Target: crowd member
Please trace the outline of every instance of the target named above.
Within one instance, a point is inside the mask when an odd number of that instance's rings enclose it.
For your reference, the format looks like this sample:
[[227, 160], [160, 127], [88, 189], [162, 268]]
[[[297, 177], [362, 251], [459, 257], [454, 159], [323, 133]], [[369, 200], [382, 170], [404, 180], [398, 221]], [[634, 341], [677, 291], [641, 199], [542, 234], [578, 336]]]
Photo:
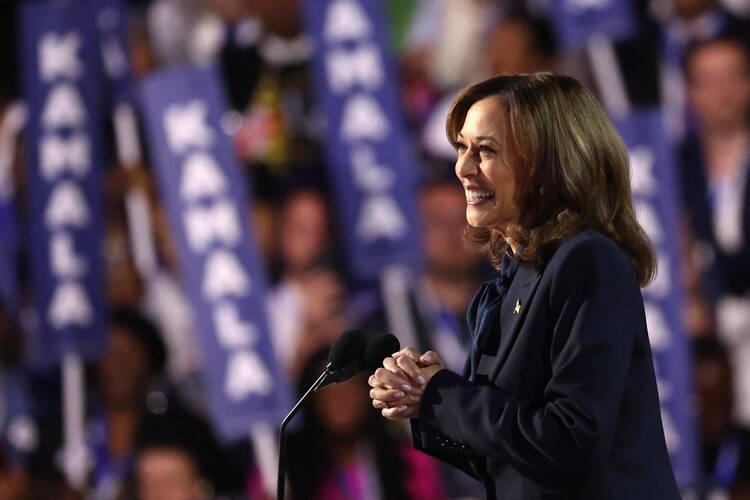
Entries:
[[696, 405], [700, 430], [700, 444], [703, 479], [699, 491], [699, 498], [708, 499], [720, 497], [735, 500], [745, 500], [750, 498], [750, 431], [733, 420], [733, 408], [732, 371], [729, 358], [723, 345], [714, 337], [702, 337], [693, 343], [694, 375], [696, 394]]
[[[690, 233], [694, 234], [693, 253], [697, 258], [703, 284], [702, 293], [713, 307], [716, 332], [731, 345], [733, 359], [737, 366], [743, 366], [750, 355], [750, 345], [746, 333], [750, 325], [750, 187], [747, 174], [750, 169], [750, 53], [742, 41], [735, 38], [718, 38], [697, 44], [688, 51], [686, 61], [689, 103], [696, 119], [694, 130], [683, 140], [679, 150], [679, 170], [682, 182], [683, 201]], [[738, 416], [746, 423], [750, 423], [750, 372], [737, 372]]]
[[28, 492], [30, 480], [24, 459], [25, 452], [31, 451], [18, 447], [19, 443], [15, 442], [9, 428], [12, 423], [8, 421], [10, 417], [8, 410], [9, 401], [8, 378], [12, 376], [11, 371], [18, 367], [21, 357], [21, 342], [20, 333], [0, 301], [0, 397], [4, 398], [0, 402], [0, 500], [6, 500], [25, 499]]
[[741, 36], [746, 44], [750, 41], [750, 21], [739, 18], [726, 11], [717, 0], [675, 0], [656, 5], [666, 8], [657, 9], [657, 16], [662, 26], [662, 34], [660, 47], [662, 68], [661, 75], [661, 102], [667, 114], [667, 127], [672, 136], [679, 139], [687, 132], [689, 117], [687, 113], [685, 79], [682, 64], [688, 47], [692, 44], [713, 39], [722, 36]]
[[155, 199], [152, 200], [151, 220], [158, 259], [157, 268], [150, 275], [143, 277], [144, 285], [143, 310], [156, 324], [169, 353], [166, 366], [170, 381], [185, 404], [198, 413], [205, 413], [205, 396], [202, 389], [201, 374], [202, 361], [198, 335], [195, 330], [195, 319], [187, 297], [187, 291], [181, 287], [177, 251], [168, 222], [165, 207]]
[[[469, 247], [464, 241], [465, 221], [463, 214], [465, 196], [461, 188], [448, 178], [449, 172], [443, 163], [437, 162], [420, 190], [419, 205], [421, 238], [424, 251], [424, 266], [422, 274], [415, 277], [409, 298], [411, 317], [415, 327], [416, 339], [421, 349], [426, 350], [440, 347], [449, 354], [449, 365], [456, 370], [462, 369], [470, 338], [464, 319], [469, 302], [487, 267], [477, 251]], [[377, 309], [365, 318], [360, 326], [366, 331], [392, 331], [383, 309]]]
[[134, 448], [133, 488], [139, 500], [203, 500], [217, 497], [227, 499], [240, 498], [241, 492], [237, 488], [228, 490], [221, 480], [222, 473], [221, 468], [226, 465], [226, 459], [214, 438], [211, 429], [203, 420], [184, 413], [166, 413], [164, 414], [151, 414], [142, 419], [135, 437]]
[[278, 225], [278, 260], [274, 266], [278, 271], [278, 278], [273, 288], [269, 290], [268, 303], [269, 318], [277, 354], [293, 378], [298, 374], [303, 361], [321, 345], [332, 341], [344, 328], [343, 304], [345, 292], [343, 282], [338, 271], [333, 249], [331, 221], [328, 202], [319, 190], [307, 188], [298, 188], [290, 191], [282, 202]]
[[[486, 62], [490, 75], [506, 74], [528, 73], [560, 70], [561, 62], [549, 23], [543, 18], [533, 16], [520, 9], [510, 11], [489, 27], [488, 32], [482, 42], [482, 50], [486, 55]], [[453, 161], [454, 151], [444, 135], [444, 121], [454, 97], [453, 92], [446, 92], [435, 103], [423, 124], [421, 146], [429, 158], [437, 158]], [[569, 61], [567, 66], [573, 65]]]
[[[132, 469], [134, 437], [140, 421], [148, 411], [147, 398], [157, 382], [166, 361], [166, 351], [156, 327], [133, 309], [114, 309], [111, 313], [108, 348], [97, 364], [97, 375], [101, 407], [89, 418], [88, 441], [89, 452], [93, 462], [90, 483], [92, 497], [99, 499], [114, 498], [121, 490]], [[151, 403], [163, 408], [167, 404], [163, 394]]]
[[[304, 421], [299, 430], [289, 435], [289, 457], [295, 457], [289, 463], [288, 474], [293, 500], [365, 500], [380, 498], [384, 500], [407, 499], [441, 500], [444, 496], [439, 470], [433, 459], [410, 449], [409, 445], [396, 437], [370, 405], [367, 397], [366, 380], [362, 374], [347, 381], [328, 387], [313, 394], [303, 408]], [[301, 396], [313, 382], [325, 365], [328, 352], [327, 346], [307, 359], [298, 384], [298, 391]]]

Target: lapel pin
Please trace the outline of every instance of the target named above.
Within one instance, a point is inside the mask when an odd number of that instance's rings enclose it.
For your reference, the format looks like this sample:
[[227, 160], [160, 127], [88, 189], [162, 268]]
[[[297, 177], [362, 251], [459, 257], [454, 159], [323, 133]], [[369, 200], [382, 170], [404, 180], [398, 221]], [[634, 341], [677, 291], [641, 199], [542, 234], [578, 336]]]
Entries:
[[515, 304], [514, 310], [514, 314], [519, 314], [521, 309], [521, 307], [520, 300], [517, 300]]

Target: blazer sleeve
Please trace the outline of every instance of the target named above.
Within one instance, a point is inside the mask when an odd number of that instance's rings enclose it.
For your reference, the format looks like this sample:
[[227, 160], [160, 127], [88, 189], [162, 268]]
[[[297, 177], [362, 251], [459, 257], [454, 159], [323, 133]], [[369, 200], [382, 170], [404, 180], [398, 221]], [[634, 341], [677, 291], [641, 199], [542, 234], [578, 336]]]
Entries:
[[476, 464], [472, 462], [471, 454], [466, 446], [462, 447], [459, 443], [450, 440], [445, 436], [422, 428], [418, 419], [411, 419], [412, 442], [413, 446], [416, 450], [424, 452], [461, 470], [470, 476], [481, 481], [482, 478]]
[[614, 243], [602, 238], [592, 238], [573, 243], [555, 266], [551, 262], [552, 281], [549, 288], [549, 307], [551, 335], [551, 377], [545, 387], [542, 401], [525, 401], [493, 385], [475, 385], [454, 372], [443, 370], [434, 375], [425, 389], [420, 408], [419, 423], [424, 433], [433, 432], [465, 445], [471, 452], [508, 463], [522, 474], [542, 484], [552, 487], [586, 479], [599, 459], [606, 456], [613, 440], [615, 424], [627, 380], [636, 331], [643, 328], [642, 299], [632, 263]]

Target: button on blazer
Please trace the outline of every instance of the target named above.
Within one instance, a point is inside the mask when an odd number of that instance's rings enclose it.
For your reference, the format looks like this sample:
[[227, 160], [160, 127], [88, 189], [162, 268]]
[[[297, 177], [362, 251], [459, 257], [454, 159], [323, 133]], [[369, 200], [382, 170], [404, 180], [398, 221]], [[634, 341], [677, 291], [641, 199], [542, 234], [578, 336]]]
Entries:
[[419, 416], [411, 421], [414, 446], [461, 469], [484, 483], [488, 499], [680, 500], [665, 442], [642, 297], [634, 266], [616, 242], [597, 232], [587, 229], [562, 242], [543, 268], [521, 264], [502, 304], [497, 334], [501, 336], [497, 353], [488, 369], [486, 383], [470, 383], [470, 362], [462, 375], [445, 369], [436, 373], [424, 389]]

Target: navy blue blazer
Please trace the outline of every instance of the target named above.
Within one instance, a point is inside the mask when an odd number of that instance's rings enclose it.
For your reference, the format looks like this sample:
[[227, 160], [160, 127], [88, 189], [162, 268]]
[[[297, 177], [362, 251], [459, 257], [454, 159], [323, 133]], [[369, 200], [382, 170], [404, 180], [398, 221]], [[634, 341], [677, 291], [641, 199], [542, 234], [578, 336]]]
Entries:
[[611, 240], [596, 231], [583, 231], [563, 242], [543, 269], [521, 264], [503, 302], [500, 316], [498, 353], [488, 371], [488, 384], [480, 385], [468, 381], [468, 369], [461, 375], [446, 369], [435, 374], [424, 389], [419, 417], [411, 420], [414, 447], [452, 464], [483, 482], [489, 499], [680, 500], [665, 443], [641, 292], [634, 268], [625, 253]]

